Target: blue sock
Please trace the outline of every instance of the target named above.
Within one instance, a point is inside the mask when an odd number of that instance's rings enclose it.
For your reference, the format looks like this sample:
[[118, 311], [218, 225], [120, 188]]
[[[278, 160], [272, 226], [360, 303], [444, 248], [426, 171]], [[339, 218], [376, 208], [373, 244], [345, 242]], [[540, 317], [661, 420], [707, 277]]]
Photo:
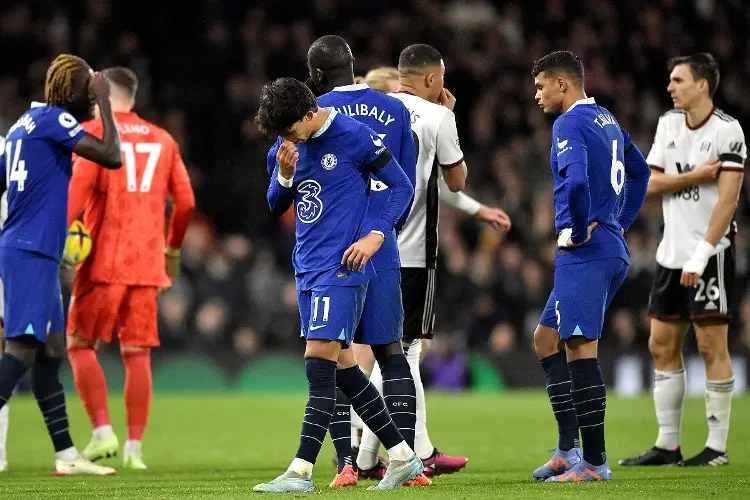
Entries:
[[25, 373], [26, 369], [21, 361], [11, 354], [5, 353], [0, 358], [0, 408], [2, 408], [9, 400], [16, 386]]
[[38, 357], [32, 368], [32, 390], [45, 421], [46, 426], [56, 452], [68, 449], [74, 446], [70, 435], [64, 390], [59, 378], [59, 373], [62, 362], [61, 358]]
[[389, 355], [381, 367], [381, 371], [383, 379], [383, 396], [392, 419], [409, 447], [414, 449], [416, 417], [416, 391], [409, 364], [404, 354]]
[[386, 449], [392, 448], [404, 440], [398, 429], [391, 418], [383, 400], [377, 390], [359, 368], [355, 367], [339, 370], [337, 382], [342, 391], [349, 399], [356, 412], [379, 439]]
[[571, 377], [565, 352], [561, 352], [539, 360], [545, 373], [547, 393], [557, 422], [559, 435], [558, 448], [564, 451], [568, 451], [579, 445], [579, 438], [578, 423], [571, 393]]
[[309, 390], [309, 396], [302, 425], [300, 442], [296, 457], [314, 464], [320, 451], [332, 418], [336, 401], [336, 362], [318, 358], [305, 358], [305, 366]]
[[352, 466], [351, 429], [350, 402], [339, 388], [336, 389], [336, 401], [334, 414], [329, 427], [329, 431], [336, 453], [338, 464], [338, 472], [341, 472], [346, 465]]
[[583, 457], [586, 462], [596, 466], [602, 465], [606, 461], [604, 425], [606, 402], [606, 392], [598, 358], [574, 360], [569, 363], [572, 382], [572, 394], [583, 446]]

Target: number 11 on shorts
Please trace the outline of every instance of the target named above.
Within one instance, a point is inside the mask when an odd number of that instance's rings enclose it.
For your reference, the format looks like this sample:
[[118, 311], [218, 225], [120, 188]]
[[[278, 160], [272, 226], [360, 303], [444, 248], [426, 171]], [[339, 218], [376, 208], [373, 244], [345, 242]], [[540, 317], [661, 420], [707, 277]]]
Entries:
[[317, 296], [313, 298], [313, 309], [312, 322], [317, 321], [319, 305], [319, 301], [323, 301], [323, 308], [322, 321], [327, 322], [329, 317], [330, 305], [330, 296], [319, 297]]

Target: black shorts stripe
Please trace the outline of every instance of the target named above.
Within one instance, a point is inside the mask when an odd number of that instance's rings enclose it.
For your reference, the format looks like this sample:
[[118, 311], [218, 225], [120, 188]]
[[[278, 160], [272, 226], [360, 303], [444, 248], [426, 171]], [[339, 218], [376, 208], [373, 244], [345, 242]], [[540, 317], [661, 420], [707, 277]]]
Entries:
[[403, 300], [404, 312], [403, 338], [406, 343], [421, 338], [432, 338], [435, 318], [434, 310], [435, 280], [435, 269], [419, 268], [401, 268], [401, 288]]
[[439, 197], [438, 191], [439, 169], [439, 164], [435, 158], [427, 184], [426, 195], [425, 244], [425, 262], [427, 268], [434, 269], [437, 261], [438, 237]]

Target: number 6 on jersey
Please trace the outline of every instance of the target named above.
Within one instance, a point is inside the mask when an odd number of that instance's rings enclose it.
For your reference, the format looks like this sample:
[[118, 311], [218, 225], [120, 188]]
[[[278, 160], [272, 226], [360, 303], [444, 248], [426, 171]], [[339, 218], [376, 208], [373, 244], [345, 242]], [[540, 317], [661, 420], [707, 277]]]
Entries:
[[[121, 142], [121, 148], [126, 169], [127, 181], [127, 188], [129, 192], [146, 192], [150, 191], [154, 174], [162, 149], [162, 145], [158, 143], [139, 143], [135, 144], [127, 142]], [[148, 154], [142, 180], [139, 189], [137, 186], [137, 174], [135, 153]]]

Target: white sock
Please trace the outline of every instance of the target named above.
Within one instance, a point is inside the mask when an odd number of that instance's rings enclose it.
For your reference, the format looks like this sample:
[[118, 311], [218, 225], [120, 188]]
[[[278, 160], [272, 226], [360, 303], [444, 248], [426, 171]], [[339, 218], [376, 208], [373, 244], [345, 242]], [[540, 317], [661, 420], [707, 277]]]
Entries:
[[64, 450], [55, 453], [56, 459], [64, 461], [70, 462], [74, 461], [79, 458], [79, 453], [75, 447], [71, 447]]
[[295, 457], [291, 463], [287, 470], [295, 473], [304, 478], [309, 479], [312, 477], [312, 472], [314, 464], [302, 459]]
[[137, 440], [127, 440], [125, 443], [123, 452], [126, 456], [131, 454], [140, 455], [141, 453], [141, 441]]
[[659, 428], [655, 447], [667, 450], [674, 450], [680, 445], [681, 437], [681, 426], [683, 407], [686, 389], [686, 382], [685, 369], [672, 372], [667, 372], [655, 370], [654, 386], [653, 393], [657, 420]]
[[364, 424], [362, 420], [356, 412], [352, 406], [350, 410], [351, 426], [351, 444], [352, 448], [358, 448], [360, 445], [360, 431], [363, 431]]
[[424, 460], [430, 457], [433, 453], [434, 447], [429, 437], [426, 426], [426, 407], [424, 387], [421, 378], [419, 366], [422, 347], [421, 339], [417, 339], [411, 343], [406, 356], [410, 367], [412, 376], [414, 380], [416, 392], [416, 415], [415, 438], [415, 451], [420, 458]]
[[396, 460], [399, 461], [407, 461], [411, 459], [414, 455], [414, 451], [407, 445], [405, 441], [401, 441], [401, 442], [393, 447], [388, 449], [388, 453], [390, 461]]
[[[367, 470], [372, 468], [377, 464], [380, 442], [376, 435], [363, 423], [363, 432], [361, 440], [359, 444], [359, 452], [356, 461], [359, 468], [363, 470]], [[370, 381], [382, 396], [383, 384], [382, 374], [378, 363], [375, 363], [370, 376]]]
[[99, 441], [103, 441], [110, 438], [114, 434], [113, 429], [111, 425], [105, 425], [97, 427], [93, 431], [93, 436], [95, 440]]
[[709, 433], [705, 446], [719, 452], [726, 452], [726, 447], [730, 421], [732, 395], [734, 387], [734, 377], [726, 380], [717, 380], [715, 381], [707, 380], [705, 396], [705, 404], [707, 421]]
[[6, 403], [0, 410], [0, 460], [5, 460], [6, 456], [7, 435], [8, 431], [9, 421], [9, 405]]

